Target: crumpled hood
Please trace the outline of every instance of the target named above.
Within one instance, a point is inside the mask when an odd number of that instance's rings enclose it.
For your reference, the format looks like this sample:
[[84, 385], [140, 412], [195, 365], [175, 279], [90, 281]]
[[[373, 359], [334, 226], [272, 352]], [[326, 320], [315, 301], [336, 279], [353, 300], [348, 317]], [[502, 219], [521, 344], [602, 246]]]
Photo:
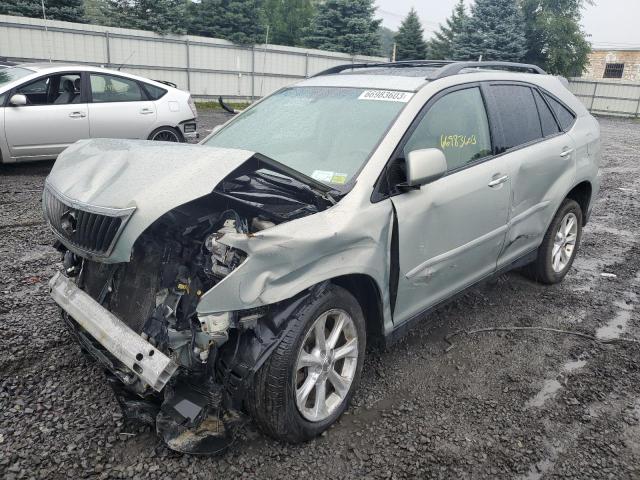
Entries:
[[161, 216], [172, 209], [208, 194], [228, 175], [256, 153], [249, 151], [217, 148], [204, 146], [134, 140], [106, 139], [81, 140], [67, 149], [57, 158], [46, 184], [73, 201], [99, 207], [118, 208], [136, 208], [113, 252], [106, 261], [113, 263], [129, 260], [133, 244], [142, 232]]

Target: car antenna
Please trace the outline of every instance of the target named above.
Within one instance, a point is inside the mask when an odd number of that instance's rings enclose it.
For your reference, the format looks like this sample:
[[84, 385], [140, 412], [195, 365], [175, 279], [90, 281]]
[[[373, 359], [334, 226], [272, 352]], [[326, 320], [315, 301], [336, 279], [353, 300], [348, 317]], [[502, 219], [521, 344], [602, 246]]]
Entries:
[[133, 50], [129, 56], [128, 56], [124, 62], [117, 67], [117, 70], [120, 71], [123, 66], [128, 63], [128, 62], [135, 53], [135, 50]]

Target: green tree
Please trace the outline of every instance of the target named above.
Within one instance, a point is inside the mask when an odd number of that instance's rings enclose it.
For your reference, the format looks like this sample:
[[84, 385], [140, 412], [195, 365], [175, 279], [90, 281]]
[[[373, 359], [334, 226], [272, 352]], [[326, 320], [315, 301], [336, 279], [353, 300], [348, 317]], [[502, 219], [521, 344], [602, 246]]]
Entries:
[[269, 26], [269, 32], [270, 43], [283, 45], [298, 46], [302, 46], [302, 35], [303, 29], [309, 25], [315, 12], [315, 4], [310, 0], [265, 0], [264, 5], [264, 15], [266, 24]]
[[426, 44], [423, 35], [423, 29], [418, 16], [414, 8], [412, 8], [402, 22], [395, 38], [396, 42], [396, 60], [417, 60], [426, 58]]
[[109, 25], [110, 23], [105, 13], [106, 7], [106, 0], [84, 0], [84, 10], [85, 22], [96, 25]]
[[477, 0], [471, 9], [471, 16], [464, 24], [463, 31], [452, 42], [452, 55], [455, 60], [477, 60], [480, 56], [484, 60], [507, 61], [521, 61], [527, 52], [524, 31], [524, 22], [515, 0]]
[[459, 0], [455, 6], [451, 15], [446, 21], [444, 25], [440, 25], [439, 30], [435, 32], [433, 37], [428, 43], [428, 55], [430, 59], [444, 60], [453, 58], [452, 45], [454, 39], [463, 31], [464, 25], [468, 18], [463, 0]]
[[186, 33], [187, 0], [106, 0], [105, 4], [101, 7], [105, 16], [108, 20], [110, 26], [147, 30], [153, 31], [160, 34], [166, 34], [170, 33], [181, 34]]
[[352, 54], [373, 55], [378, 55], [380, 50], [380, 40], [377, 32], [382, 21], [374, 19], [375, 9], [372, 0], [327, 0], [318, 5], [318, 10], [306, 32], [304, 39], [304, 44], [309, 47]]
[[592, 48], [580, 24], [583, 7], [587, 4], [592, 5], [592, 0], [522, 0], [522, 9], [525, 22], [525, 33], [527, 45], [526, 61], [541, 66], [550, 73], [566, 76], [578, 76], [582, 74], [588, 61], [588, 55]]
[[226, 39], [238, 44], [245, 45], [264, 42], [264, 25], [263, 12], [260, 0], [203, 0], [198, 3], [192, 3], [189, 7], [189, 26], [188, 30], [190, 34]]
[[[82, 22], [84, 18], [84, 7], [83, 0], [45, 0], [45, 10], [47, 19], [75, 22]], [[0, 14], [4, 14], [37, 18], [42, 18], [43, 14], [41, 0], [0, 0]]]

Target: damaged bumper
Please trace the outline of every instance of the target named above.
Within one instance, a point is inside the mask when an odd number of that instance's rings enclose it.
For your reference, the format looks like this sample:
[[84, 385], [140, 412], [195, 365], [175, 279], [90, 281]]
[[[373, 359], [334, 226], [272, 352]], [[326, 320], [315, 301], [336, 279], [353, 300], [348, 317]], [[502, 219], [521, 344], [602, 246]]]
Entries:
[[143, 382], [151, 387], [156, 391], [161, 391], [179, 367], [176, 363], [136, 333], [129, 327], [78, 287], [72, 280], [57, 272], [49, 283], [52, 297], [56, 303], [76, 321], [81, 327]]

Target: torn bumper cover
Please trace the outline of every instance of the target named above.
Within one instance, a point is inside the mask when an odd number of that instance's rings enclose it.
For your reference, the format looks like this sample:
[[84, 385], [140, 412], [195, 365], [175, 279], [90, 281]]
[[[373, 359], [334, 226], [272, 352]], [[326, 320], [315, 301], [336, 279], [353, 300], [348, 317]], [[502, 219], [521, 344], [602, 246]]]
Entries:
[[66, 312], [90, 335], [133, 373], [157, 392], [161, 391], [178, 368], [177, 364], [136, 333], [129, 327], [78, 287], [72, 280], [57, 272], [49, 283], [52, 297], [61, 308]]

